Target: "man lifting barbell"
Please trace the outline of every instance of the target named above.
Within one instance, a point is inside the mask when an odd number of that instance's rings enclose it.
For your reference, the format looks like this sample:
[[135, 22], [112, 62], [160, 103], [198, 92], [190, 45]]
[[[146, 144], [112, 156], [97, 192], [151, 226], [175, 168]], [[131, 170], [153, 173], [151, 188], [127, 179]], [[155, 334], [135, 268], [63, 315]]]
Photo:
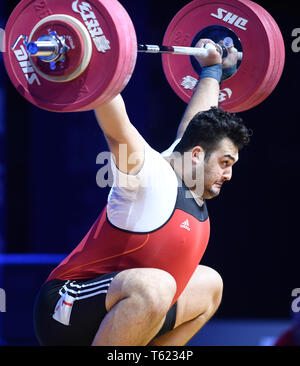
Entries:
[[[135, 30], [127, 13], [117, 0], [97, 0], [65, 2], [50, 0], [41, 7], [30, 0], [22, 0], [12, 14], [6, 26], [4, 62], [11, 80], [19, 92], [30, 102], [41, 108], [56, 112], [74, 112], [94, 109], [113, 156], [111, 163], [114, 179], [107, 205], [83, 240], [58, 267], [53, 270], [39, 293], [34, 311], [36, 335], [42, 345], [184, 345], [213, 315], [220, 304], [222, 293], [222, 279], [214, 269], [199, 265], [209, 239], [209, 219], [205, 200], [219, 195], [223, 183], [231, 179], [233, 166], [238, 160], [239, 150], [249, 142], [249, 132], [238, 116], [228, 113], [247, 110], [259, 104], [273, 91], [281, 76], [284, 64], [284, 43], [279, 29], [273, 18], [259, 5], [247, 0], [218, 1], [214, 0], [193, 0], [177, 13], [167, 29], [164, 39], [164, 46], [137, 45]], [[189, 103], [178, 129], [176, 141], [161, 155], [150, 147], [130, 122], [120, 93], [127, 84], [134, 69], [138, 51], [154, 53], [162, 52], [165, 75], [171, 86], [179, 97]], [[219, 98], [220, 81], [229, 98]], [[191, 56], [173, 56], [174, 52]], [[219, 100], [223, 109], [218, 108]]]
[[[212, 269], [198, 264], [206, 248], [209, 235], [209, 221], [205, 201], [218, 195], [223, 183], [231, 179], [233, 164], [237, 162], [239, 149], [248, 143], [249, 133], [238, 117], [218, 109], [219, 84], [222, 76], [222, 61], [220, 53], [211, 40], [199, 40], [199, 48], [209, 43], [215, 46], [208, 51], [208, 56], [197, 58], [202, 67], [201, 80], [179, 126], [174, 157], [165, 152], [165, 158], [151, 148], [129, 121], [121, 95], [96, 109], [96, 115], [114, 158], [112, 162], [114, 181], [106, 207], [82, 242], [50, 275], [40, 292], [35, 309], [35, 327], [38, 339], [42, 345], [105, 345], [109, 346], [130, 345], [185, 345], [194, 334], [205, 324], [218, 308], [222, 294], [222, 280], [219, 274]], [[192, 178], [194, 173], [199, 173], [196, 183]], [[120, 150], [122, 145], [126, 145], [126, 150]]]

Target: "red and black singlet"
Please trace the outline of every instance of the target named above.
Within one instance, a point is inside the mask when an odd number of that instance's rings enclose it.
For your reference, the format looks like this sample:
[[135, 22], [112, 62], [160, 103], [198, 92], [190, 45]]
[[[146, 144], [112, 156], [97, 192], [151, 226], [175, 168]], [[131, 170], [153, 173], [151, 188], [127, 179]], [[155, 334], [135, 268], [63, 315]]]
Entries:
[[173, 212], [167, 221], [162, 226], [151, 232], [137, 233], [120, 229], [110, 223], [107, 217], [107, 206], [102, 212], [85, 237], [80, 243], [60, 265], [53, 270], [47, 281], [54, 279], [70, 280], [95, 278], [103, 274], [134, 268], [157, 268], [167, 271], [175, 278], [177, 285], [177, 290], [173, 303], [178, 299], [198, 265], [206, 249], [209, 240], [210, 226], [206, 203], [201, 207], [196, 203], [187, 187], [182, 183], [178, 188], [176, 203]]

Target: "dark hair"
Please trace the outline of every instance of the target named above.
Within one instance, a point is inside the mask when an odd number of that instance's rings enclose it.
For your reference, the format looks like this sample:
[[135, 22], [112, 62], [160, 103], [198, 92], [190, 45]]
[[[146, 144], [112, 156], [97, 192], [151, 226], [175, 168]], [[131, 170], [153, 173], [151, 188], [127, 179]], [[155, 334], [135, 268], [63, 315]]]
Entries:
[[250, 132], [243, 123], [242, 119], [235, 114], [227, 112], [219, 107], [212, 107], [210, 110], [197, 113], [193, 118], [186, 129], [182, 138], [178, 145], [173, 150], [182, 153], [191, 149], [195, 146], [201, 146], [205, 151], [207, 159], [210, 156], [211, 152], [217, 149], [219, 143], [222, 139], [227, 137], [236, 145], [239, 150], [248, 144], [250, 140]]

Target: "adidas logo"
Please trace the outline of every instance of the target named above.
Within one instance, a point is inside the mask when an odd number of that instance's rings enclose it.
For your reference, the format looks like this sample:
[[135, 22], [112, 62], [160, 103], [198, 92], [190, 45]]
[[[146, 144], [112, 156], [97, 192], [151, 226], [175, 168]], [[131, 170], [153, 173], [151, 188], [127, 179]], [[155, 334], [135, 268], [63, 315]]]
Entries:
[[180, 228], [183, 228], [189, 231], [192, 229], [190, 228], [188, 219], [184, 221], [180, 226]]

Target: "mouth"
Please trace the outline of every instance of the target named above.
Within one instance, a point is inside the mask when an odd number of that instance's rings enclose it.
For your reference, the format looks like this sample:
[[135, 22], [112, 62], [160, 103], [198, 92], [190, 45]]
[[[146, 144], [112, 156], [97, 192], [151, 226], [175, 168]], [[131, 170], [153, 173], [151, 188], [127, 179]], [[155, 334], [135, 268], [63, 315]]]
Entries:
[[223, 184], [224, 183], [216, 182], [217, 183], [213, 184], [219, 188], [221, 188]]

